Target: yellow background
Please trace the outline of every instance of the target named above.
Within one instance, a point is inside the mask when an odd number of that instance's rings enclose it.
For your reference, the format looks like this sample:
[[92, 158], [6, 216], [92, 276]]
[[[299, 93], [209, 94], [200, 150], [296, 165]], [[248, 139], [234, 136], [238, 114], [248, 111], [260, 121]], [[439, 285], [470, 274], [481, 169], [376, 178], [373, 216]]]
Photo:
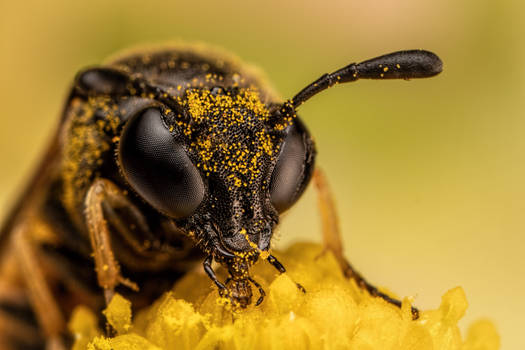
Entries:
[[[440, 1], [401, 0], [259, 1], [114, 1], [0, 0], [0, 163], [0, 212], [5, 213], [48, 140], [74, 73], [84, 66], [99, 63], [110, 54], [133, 45], [178, 39], [205, 42], [226, 48], [263, 69], [282, 96], [290, 97], [321, 74], [350, 63], [400, 49], [423, 48], [437, 52], [444, 62], [444, 72], [434, 79], [406, 81], [363, 81], [331, 89], [301, 106], [300, 113], [317, 141], [320, 164], [327, 173], [338, 201], [347, 254], [355, 266], [370, 280], [403, 295], [414, 295], [420, 308], [436, 307], [444, 291], [459, 284], [465, 288], [470, 304], [463, 326], [480, 317], [492, 318], [501, 332], [503, 349], [524, 349], [525, 342], [523, 334], [525, 309], [525, 219], [525, 117], [525, 6], [519, 1], [450, 0]], [[320, 240], [314, 194], [312, 188], [283, 221], [278, 247], [297, 239]]]

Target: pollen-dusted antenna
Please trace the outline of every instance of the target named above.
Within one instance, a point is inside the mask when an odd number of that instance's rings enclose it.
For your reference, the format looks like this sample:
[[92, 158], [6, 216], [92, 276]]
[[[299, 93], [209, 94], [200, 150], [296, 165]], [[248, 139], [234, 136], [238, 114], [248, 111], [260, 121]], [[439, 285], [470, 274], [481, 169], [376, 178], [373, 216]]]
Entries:
[[406, 51], [399, 51], [374, 58], [357, 64], [353, 63], [330, 74], [325, 74], [315, 81], [307, 86], [285, 104], [291, 105], [295, 109], [313, 96], [326, 89], [336, 84], [351, 82], [361, 79], [400, 79], [423, 78], [435, 76], [442, 71], [442, 62], [438, 56], [431, 52], [423, 50], [408, 50]]

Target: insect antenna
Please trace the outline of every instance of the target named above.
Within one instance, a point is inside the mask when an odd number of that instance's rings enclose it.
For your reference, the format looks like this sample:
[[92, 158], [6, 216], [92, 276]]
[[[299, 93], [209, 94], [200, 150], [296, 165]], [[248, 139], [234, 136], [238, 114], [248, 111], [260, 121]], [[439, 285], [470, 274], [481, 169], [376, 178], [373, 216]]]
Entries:
[[315, 81], [307, 86], [291, 99], [284, 104], [295, 109], [313, 96], [326, 89], [336, 84], [351, 82], [361, 79], [403, 79], [422, 78], [431, 77], [438, 74], [442, 71], [442, 62], [438, 56], [431, 52], [423, 50], [409, 50], [395, 52], [364, 61], [360, 63], [352, 63], [330, 74], [325, 74]]

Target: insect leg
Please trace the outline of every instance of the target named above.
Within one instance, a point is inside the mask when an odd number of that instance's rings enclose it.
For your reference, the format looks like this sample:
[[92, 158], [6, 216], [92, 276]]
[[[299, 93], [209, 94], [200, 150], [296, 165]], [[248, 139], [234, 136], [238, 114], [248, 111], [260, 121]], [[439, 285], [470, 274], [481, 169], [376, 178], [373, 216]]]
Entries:
[[[271, 254], [267, 256], [267, 261], [278, 270], [280, 274], [285, 273], [286, 271], [285, 267], [272, 255]], [[302, 291], [304, 293], [306, 293], [306, 291], [304, 287], [300, 284], [296, 282], [295, 283], [298, 289]]]
[[286, 271], [285, 267], [272, 255], [270, 254], [267, 259], [269, 263], [273, 266], [281, 273], [285, 273]]
[[11, 280], [6, 283], [3, 279], [0, 283], [0, 349], [7, 350], [11, 350], [33, 348], [38, 346], [43, 347], [45, 342], [32, 307], [27, 295], [27, 290], [20, 286], [15, 285]]
[[206, 273], [212, 281], [216, 284], [219, 289], [220, 294], [226, 290], [227, 290], [226, 286], [218, 280], [216, 275], [211, 265], [214, 256], [210, 255], [204, 260], [203, 265], [204, 269]]
[[115, 287], [120, 284], [124, 285], [134, 290], [138, 290], [138, 286], [133, 282], [125, 278], [121, 275], [119, 265], [115, 258], [111, 245], [111, 238], [108, 226], [104, 216], [103, 203], [108, 197], [121, 195], [120, 190], [109, 180], [99, 178], [95, 180], [88, 191], [85, 201], [86, 209], [85, 213], [89, 230], [90, 239], [93, 251], [97, 276], [99, 285], [104, 289], [104, 295], [107, 303], [110, 302], [114, 294]]
[[[325, 251], [331, 251], [339, 264], [345, 277], [349, 279], [353, 279], [359, 287], [367, 290], [371, 295], [379, 297], [390, 303], [399, 307], [401, 306], [401, 301], [390, 297], [380, 291], [374, 286], [367, 282], [352, 266], [345, 257], [343, 251], [343, 246], [338, 221], [337, 214], [334, 201], [325, 177], [322, 171], [317, 168], [314, 173], [314, 180], [318, 193], [318, 204], [321, 214], [323, 238]], [[419, 318], [419, 312], [417, 308], [412, 307], [412, 313], [413, 319]]]
[[105, 199], [103, 201], [103, 214], [115, 245], [114, 249], [119, 252], [119, 261], [122, 265], [136, 269], [144, 268], [157, 269], [161, 269], [169, 261], [173, 261], [173, 258], [181, 255], [180, 250], [174, 249], [166, 245], [163, 245], [151, 231], [144, 215], [116, 186], [112, 184], [115, 190], [106, 193]]
[[62, 340], [65, 329], [65, 321], [58, 305], [52, 294], [37, 258], [36, 251], [26, 236], [26, 232], [24, 226], [19, 226], [13, 234], [13, 246], [26, 287], [28, 295], [39, 323], [45, 335], [47, 345], [46, 348], [52, 350], [66, 350]]
[[250, 276], [249, 281], [253, 283], [256, 288], [258, 288], [259, 294], [260, 292], [260, 296], [256, 303], [256, 306], [260, 305], [264, 299], [264, 298], [266, 295], [265, 291], [264, 290], [261, 285], [252, 278]]

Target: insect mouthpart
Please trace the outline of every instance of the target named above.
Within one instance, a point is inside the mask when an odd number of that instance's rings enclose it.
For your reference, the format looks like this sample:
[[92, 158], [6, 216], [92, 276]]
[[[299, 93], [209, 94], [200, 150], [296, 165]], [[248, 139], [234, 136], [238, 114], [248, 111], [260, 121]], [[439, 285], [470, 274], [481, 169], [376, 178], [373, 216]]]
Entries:
[[241, 308], [245, 308], [251, 304], [253, 294], [251, 288], [250, 283], [253, 283], [259, 290], [260, 296], [256, 303], [256, 306], [260, 304], [264, 299], [265, 293], [261, 286], [249, 275], [249, 270], [251, 266], [257, 260], [258, 254], [257, 257], [237, 258], [228, 261], [226, 266], [230, 275], [230, 276], [226, 281], [226, 285], [227, 289], [223, 291], [220, 291], [222, 296], [227, 297], [231, 300], [234, 306], [240, 306]]
[[252, 298], [252, 292], [250, 284], [248, 279], [235, 279], [231, 276], [226, 282], [226, 286], [227, 288], [226, 293], [220, 293], [223, 294], [228, 294], [226, 295], [222, 295], [230, 298], [234, 304], [244, 308], [251, 304]]
[[[266, 294], [259, 283], [252, 278], [249, 273], [249, 269], [258, 259], [260, 255], [258, 251], [254, 250], [247, 253], [237, 253], [236, 255], [223, 251], [224, 248], [217, 248], [222, 252], [215, 256], [210, 254], [205, 260], [203, 264], [205, 271], [219, 289], [219, 293], [221, 296], [229, 299], [234, 307], [240, 306], [241, 308], [245, 308], [251, 304], [253, 294], [251, 288], [250, 283], [254, 285], [259, 290], [260, 296], [256, 303], [256, 306], [262, 302]], [[219, 281], [212, 268], [211, 264], [214, 259], [228, 270], [230, 276], [226, 280], [224, 284]]]

